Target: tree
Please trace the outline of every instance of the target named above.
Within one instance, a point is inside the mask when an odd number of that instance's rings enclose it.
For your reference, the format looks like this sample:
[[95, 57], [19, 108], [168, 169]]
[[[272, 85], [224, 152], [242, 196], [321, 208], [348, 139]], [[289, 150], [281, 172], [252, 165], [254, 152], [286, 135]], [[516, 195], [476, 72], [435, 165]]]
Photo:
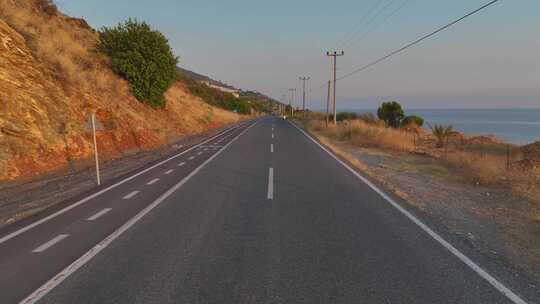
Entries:
[[358, 116], [356, 113], [352, 112], [338, 112], [336, 116], [336, 120], [338, 121], [353, 120], [358, 118]]
[[418, 116], [414, 115], [409, 115], [411, 116], [407, 116], [402, 120], [401, 124], [404, 126], [410, 125], [413, 124], [419, 127], [422, 127], [424, 123], [424, 119]]
[[176, 79], [176, 66], [179, 60], [173, 54], [166, 37], [158, 31], [152, 30], [148, 24], [129, 18], [127, 21], [111, 28], [103, 27], [100, 32], [100, 43], [99, 50], [106, 54], [110, 57], [113, 71], [128, 81], [133, 95], [141, 101], [154, 107], [165, 107], [165, 102], [163, 95]]
[[388, 102], [383, 102], [381, 106], [378, 109], [377, 114], [380, 119], [386, 122], [387, 125], [397, 129], [400, 126], [401, 122], [404, 117], [404, 112], [401, 105], [395, 101], [390, 101]]

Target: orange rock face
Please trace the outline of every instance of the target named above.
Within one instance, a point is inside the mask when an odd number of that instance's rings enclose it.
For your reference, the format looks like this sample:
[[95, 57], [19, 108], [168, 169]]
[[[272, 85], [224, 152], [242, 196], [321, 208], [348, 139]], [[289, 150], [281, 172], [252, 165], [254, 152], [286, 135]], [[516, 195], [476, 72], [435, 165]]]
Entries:
[[116, 157], [138, 149], [152, 149], [185, 135], [196, 133], [241, 119], [236, 114], [212, 107], [190, 94], [180, 82], [176, 84], [166, 93], [167, 105], [165, 109], [154, 109], [144, 105], [132, 96], [126, 82], [115, 75], [107, 66], [107, 60], [94, 51], [97, 41], [97, 34], [83, 22], [78, 22], [60, 13], [51, 15], [43, 11], [31, 0], [10, 1], [2, 0], [0, 14], [0, 181], [29, 178], [65, 167], [71, 163], [92, 158], [92, 139], [86, 128], [86, 123], [91, 112], [95, 112], [103, 128], [98, 134], [98, 146], [104, 158]]

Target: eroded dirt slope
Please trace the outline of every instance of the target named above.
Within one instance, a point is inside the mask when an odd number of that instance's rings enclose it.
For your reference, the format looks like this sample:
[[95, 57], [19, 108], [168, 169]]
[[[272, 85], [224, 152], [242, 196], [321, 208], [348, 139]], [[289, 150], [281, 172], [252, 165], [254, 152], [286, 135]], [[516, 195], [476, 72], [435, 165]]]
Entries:
[[153, 109], [136, 100], [130, 93], [127, 83], [109, 69], [106, 58], [95, 51], [98, 39], [97, 33], [87, 25], [84, 20], [71, 18], [62, 14], [49, 1], [27, 0], [0, 0], [0, 181], [27, 179], [48, 172], [76, 166], [79, 161], [92, 157], [90, 136], [85, 127], [90, 113], [94, 111], [104, 128], [97, 136], [103, 158], [116, 157], [142, 149], [152, 149], [186, 135], [200, 132], [241, 119], [238, 115], [210, 106], [188, 92], [182, 83], [177, 83], [166, 93], [167, 105], [165, 109]]

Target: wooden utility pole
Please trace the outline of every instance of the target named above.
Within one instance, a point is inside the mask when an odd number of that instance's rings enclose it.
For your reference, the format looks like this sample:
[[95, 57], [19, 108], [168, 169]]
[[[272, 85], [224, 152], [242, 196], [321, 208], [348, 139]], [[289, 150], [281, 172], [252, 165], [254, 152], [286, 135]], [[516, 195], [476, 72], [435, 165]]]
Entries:
[[336, 52], [338, 51], [334, 51], [332, 52], [327, 52], [327, 56], [333, 57], [333, 108], [334, 124], [337, 124], [336, 102], [336, 84], [337, 80], [336, 76], [337, 64], [337, 58], [338, 56], [342, 56], [344, 55], [344, 51]]
[[291, 93], [291, 98], [289, 104], [289, 105], [291, 109], [291, 117], [293, 117], [294, 113], [294, 108], [293, 106], [295, 94], [294, 94], [296, 90], [296, 88], [290, 88], [289, 90]]
[[329, 79], [328, 84], [327, 95], [326, 112], [326, 125], [328, 128], [329, 120], [329, 112], [330, 96], [331, 82]]
[[282, 103], [280, 106], [280, 115], [284, 116], [285, 114], [286, 116], [286, 110], [285, 106], [287, 97], [287, 94], [283, 94], [281, 99]]
[[305, 119], [305, 115], [306, 107], [305, 109], [306, 95], [306, 81], [310, 80], [310, 77], [299, 77], [299, 78], [303, 83], [303, 107], [302, 105], [303, 114], [302, 114]]

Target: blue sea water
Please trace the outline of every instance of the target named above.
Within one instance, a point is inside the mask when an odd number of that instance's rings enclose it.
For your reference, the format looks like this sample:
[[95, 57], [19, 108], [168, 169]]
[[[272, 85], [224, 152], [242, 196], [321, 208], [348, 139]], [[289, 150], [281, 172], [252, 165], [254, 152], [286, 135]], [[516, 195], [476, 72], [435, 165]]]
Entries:
[[[528, 144], [536, 141], [540, 141], [540, 109], [411, 109], [406, 111], [407, 115], [415, 114], [424, 118], [427, 123], [432, 124], [452, 124], [456, 130], [472, 135], [494, 135], [499, 138], [515, 144]], [[354, 112], [361, 113], [369, 112], [376, 113], [376, 110], [354, 110]], [[425, 127], [428, 127], [426, 123]]]

